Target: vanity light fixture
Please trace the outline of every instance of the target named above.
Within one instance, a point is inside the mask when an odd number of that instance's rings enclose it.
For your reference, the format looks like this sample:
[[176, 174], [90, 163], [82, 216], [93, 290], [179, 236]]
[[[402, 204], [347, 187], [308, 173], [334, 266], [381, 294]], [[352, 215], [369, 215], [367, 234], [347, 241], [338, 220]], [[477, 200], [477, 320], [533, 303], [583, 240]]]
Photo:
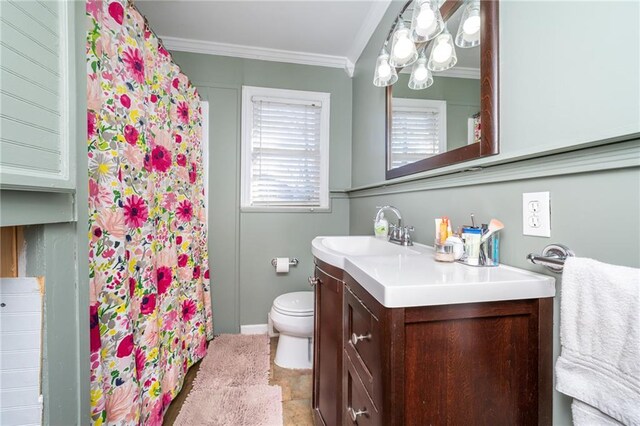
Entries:
[[377, 59], [373, 82], [374, 85], [378, 87], [383, 87], [391, 85], [395, 83], [398, 79], [397, 71], [395, 67], [389, 64], [389, 55], [386, 49], [386, 44], [382, 49]]
[[431, 71], [427, 67], [427, 59], [424, 51], [422, 51], [417, 61], [413, 66], [413, 67], [408, 85], [409, 88], [415, 90], [419, 90], [427, 88], [433, 84], [433, 77]]
[[[448, 31], [439, 8], [441, 1], [437, 0], [414, 0], [405, 4], [392, 25], [381, 52], [377, 59], [373, 82], [375, 86], [382, 87], [393, 85], [398, 79], [397, 70], [414, 64], [409, 84], [410, 89], [418, 90], [426, 88], [433, 84], [433, 77], [431, 72], [439, 72], [447, 70], [455, 66], [457, 62], [457, 55], [455, 46], [462, 48], [471, 48], [480, 45], [481, 22], [480, 11], [480, 0], [467, 0], [463, 12], [454, 43], [454, 38]], [[411, 25], [409, 29], [406, 25], [405, 14], [411, 13]], [[430, 54], [427, 61], [426, 52], [429, 47]], [[386, 50], [389, 43], [391, 47], [390, 53]], [[418, 50], [423, 52], [419, 55], [424, 61], [419, 60]]]
[[411, 39], [417, 43], [422, 43], [430, 40], [436, 37], [444, 28], [444, 22], [439, 9], [439, 2], [436, 0], [415, 0], [411, 24]]
[[417, 60], [418, 55], [415, 43], [411, 40], [410, 36], [411, 32], [409, 28], [406, 27], [403, 20], [400, 20], [397, 25], [394, 33], [392, 37], [391, 51], [391, 55], [389, 60], [389, 64], [394, 67], [404, 67], [410, 65]]
[[480, 29], [481, 25], [480, 10], [480, 4], [479, 0], [471, 0], [465, 8], [461, 19], [455, 40], [455, 44], [459, 47], [464, 48], [469, 48], [477, 46], [480, 44]]
[[432, 44], [431, 52], [427, 66], [431, 71], [437, 72], [444, 71], [453, 67], [457, 62], [457, 56], [451, 34], [446, 29], [439, 35], [436, 38]]

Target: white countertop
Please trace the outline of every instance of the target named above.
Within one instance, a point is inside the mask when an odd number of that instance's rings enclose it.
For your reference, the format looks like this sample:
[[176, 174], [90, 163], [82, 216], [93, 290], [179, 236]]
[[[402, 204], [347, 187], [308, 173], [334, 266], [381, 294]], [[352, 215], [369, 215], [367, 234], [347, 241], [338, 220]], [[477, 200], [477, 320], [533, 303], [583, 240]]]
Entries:
[[458, 263], [445, 263], [434, 261], [433, 248], [420, 244], [409, 247], [404, 247], [371, 237], [352, 236], [354, 237], [316, 237], [312, 242], [312, 254], [322, 261], [344, 270], [384, 306], [391, 308], [453, 304], [555, 297], [555, 278], [504, 265], [496, 267], [475, 267]]

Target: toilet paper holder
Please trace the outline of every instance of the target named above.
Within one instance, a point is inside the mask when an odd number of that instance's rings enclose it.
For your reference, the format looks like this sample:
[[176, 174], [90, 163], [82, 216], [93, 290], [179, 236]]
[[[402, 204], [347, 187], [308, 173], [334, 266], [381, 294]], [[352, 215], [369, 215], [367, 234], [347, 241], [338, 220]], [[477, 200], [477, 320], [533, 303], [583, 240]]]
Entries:
[[[292, 266], [296, 266], [299, 264], [299, 260], [296, 258], [290, 258], [289, 261], [289, 265]], [[271, 261], [272, 266], [275, 268], [277, 265], [277, 259], [275, 258], [274, 257]]]

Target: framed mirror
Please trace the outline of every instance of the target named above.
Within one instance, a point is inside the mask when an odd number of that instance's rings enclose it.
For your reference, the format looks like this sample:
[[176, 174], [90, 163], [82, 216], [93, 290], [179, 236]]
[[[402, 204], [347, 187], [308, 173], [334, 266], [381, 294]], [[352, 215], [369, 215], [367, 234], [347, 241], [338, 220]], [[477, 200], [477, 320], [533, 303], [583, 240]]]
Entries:
[[[456, 40], [455, 52], [458, 60], [453, 67], [442, 72], [432, 71], [433, 82], [429, 87], [415, 91], [408, 87], [414, 65], [408, 66], [406, 70], [398, 70], [398, 81], [386, 88], [386, 179], [391, 179], [497, 154], [499, 153], [498, 80], [498, 48], [499, 44], [498, 23], [498, 0], [480, 0], [480, 42], [479, 46], [460, 48]], [[443, 19], [453, 38], [463, 18], [467, 17], [465, 10], [470, 3], [464, 1], [446, 0], [439, 9]], [[435, 43], [439, 40], [439, 36], [428, 42], [416, 45], [418, 51], [431, 61]]]

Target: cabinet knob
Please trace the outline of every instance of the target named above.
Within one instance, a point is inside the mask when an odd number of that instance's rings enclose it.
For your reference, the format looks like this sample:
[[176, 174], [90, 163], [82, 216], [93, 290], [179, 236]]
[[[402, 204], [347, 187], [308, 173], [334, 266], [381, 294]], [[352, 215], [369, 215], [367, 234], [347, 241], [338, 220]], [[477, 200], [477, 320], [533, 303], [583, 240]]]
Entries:
[[316, 285], [320, 283], [320, 281], [317, 277], [313, 276], [310, 276], [308, 279], [309, 284], [311, 287], [315, 287]]
[[347, 410], [350, 417], [353, 422], [357, 422], [358, 417], [362, 415], [367, 415], [368, 413], [366, 409], [367, 408], [360, 410], [355, 410], [351, 407], [347, 407], [349, 408]]
[[352, 333], [351, 338], [351, 343], [355, 346], [359, 341], [364, 340], [370, 340], [371, 338], [371, 333], [369, 333], [365, 335], [356, 335], [356, 333]]

